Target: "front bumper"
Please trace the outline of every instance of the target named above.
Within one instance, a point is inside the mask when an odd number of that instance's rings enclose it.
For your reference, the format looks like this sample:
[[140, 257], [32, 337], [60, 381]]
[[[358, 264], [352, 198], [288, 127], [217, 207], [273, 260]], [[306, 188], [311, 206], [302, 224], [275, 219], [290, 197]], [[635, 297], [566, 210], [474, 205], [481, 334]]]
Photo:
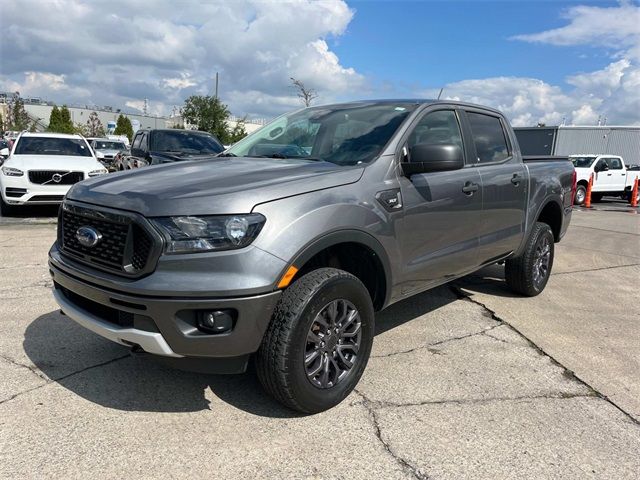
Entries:
[[[50, 261], [49, 265], [54, 284], [54, 296], [62, 311], [77, 323], [108, 339], [152, 354], [168, 357], [235, 358], [248, 355], [256, 351], [259, 347], [281, 293], [277, 291], [259, 295], [238, 298], [162, 297], [135, 295], [98, 286], [62, 270]], [[234, 309], [237, 313], [235, 324], [230, 332], [219, 334], [206, 334], [196, 329], [196, 319], [198, 310]]]
[[0, 190], [4, 202], [10, 205], [58, 204], [60, 204], [72, 185], [40, 185], [27, 182], [20, 177], [13, 178], [4, 176]]

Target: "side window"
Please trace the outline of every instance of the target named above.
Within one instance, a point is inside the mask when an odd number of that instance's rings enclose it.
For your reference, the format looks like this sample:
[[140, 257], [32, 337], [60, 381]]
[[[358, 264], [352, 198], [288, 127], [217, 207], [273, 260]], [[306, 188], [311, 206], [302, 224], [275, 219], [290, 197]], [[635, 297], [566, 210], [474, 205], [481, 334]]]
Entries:
[[426, 114], [418, 123], [408, 138], [407, 146], [410, 148], [417, 144], [451, 144], [459, 146], [464, 151], [461, 132], [455, 112], [451, 110], [442, 110]]
[[142, 134], [137, 134], [139, 135], [136, 135], [133, 141], [132, 147], [132, 150], [141, 148]]
[[493, 116], [472, 112], [467, 112], [468, 117], [478, 157], [477, 163], [487, 163], [503, 161], [510, 156], [504, 131], [499, 118]]
[[597, 163], [594, 168], [594, 170], [602, 171], [606, 168], [605, 167], [609, 168], [607, 161], [607, 159], [603, 158], [601, 158]]
[[620, 159], [618, 158], [608, 158], [607, 161], [608, 164], [610, 169], [617, 170], [621, 170], [622, 168], [622, 163]]
[[140, 149], [142, 149], [145, 154], [148, 150], [148, 135], [147, 133], [143, 133], [141, 136]]

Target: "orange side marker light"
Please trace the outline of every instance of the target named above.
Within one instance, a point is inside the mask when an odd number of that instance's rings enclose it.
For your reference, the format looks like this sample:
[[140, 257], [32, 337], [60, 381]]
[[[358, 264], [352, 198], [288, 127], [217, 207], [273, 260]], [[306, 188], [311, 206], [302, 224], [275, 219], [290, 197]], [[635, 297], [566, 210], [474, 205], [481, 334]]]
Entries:
[[291, 265], [283, 276], [278, 284], [278, 288], [284, 288], [288, 286], [298, 271], [298, 267], [297, 269], [294, 265]]

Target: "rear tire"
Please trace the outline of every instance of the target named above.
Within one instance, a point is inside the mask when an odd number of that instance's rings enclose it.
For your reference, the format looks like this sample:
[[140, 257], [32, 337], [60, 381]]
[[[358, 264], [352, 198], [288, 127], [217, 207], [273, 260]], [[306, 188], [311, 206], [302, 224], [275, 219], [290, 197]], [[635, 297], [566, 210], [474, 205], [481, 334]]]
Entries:
[[554, 236], [548, 224], [536, 222], [526, 243], [525, 249], [520, 256], [505, 260], [505, 276], [507, 284], [512, 290], [523, 295], [531, 297], [538, 295], [544, 290], [550, 276], [554, 258]]
[[374, 310], [368, 291], [359, 279], [347, 272], [332, 268], [320, 268], [305, 275], [283, 292], [261, 346], [255, 357], [257, 375], [264, 389], [278, 401], [287, 407], [305, 413], [317, 413], [335, 406], [350, 394], [357, 384], [368, 362], [374, 335]]
[[583, 185], [578, 185], [576, 189], [574, 201], [575, 206], [576, 205], [581, 205], [585, 202], [586, 196], [586, 187]]

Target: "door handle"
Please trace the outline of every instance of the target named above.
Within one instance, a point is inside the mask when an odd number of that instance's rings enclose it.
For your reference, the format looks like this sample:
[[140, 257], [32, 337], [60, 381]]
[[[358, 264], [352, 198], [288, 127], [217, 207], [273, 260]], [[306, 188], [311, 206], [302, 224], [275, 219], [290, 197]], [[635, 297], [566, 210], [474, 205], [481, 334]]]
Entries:
[[516, 173], [515, 173], [511, 179], [511, 183], [515, 185], [516, 186], [518, 186], [520, 182], [521, 182], [525, 179], [524, 178]]
[[475, 183], [468, 181], [467, 181], [463, 187], [462, 190], [465, 194], [470, 196], [479, 189], [479, 185]]
[[612, 174], [610, 173], [608, 173], [607, 176], [612, 176]]

